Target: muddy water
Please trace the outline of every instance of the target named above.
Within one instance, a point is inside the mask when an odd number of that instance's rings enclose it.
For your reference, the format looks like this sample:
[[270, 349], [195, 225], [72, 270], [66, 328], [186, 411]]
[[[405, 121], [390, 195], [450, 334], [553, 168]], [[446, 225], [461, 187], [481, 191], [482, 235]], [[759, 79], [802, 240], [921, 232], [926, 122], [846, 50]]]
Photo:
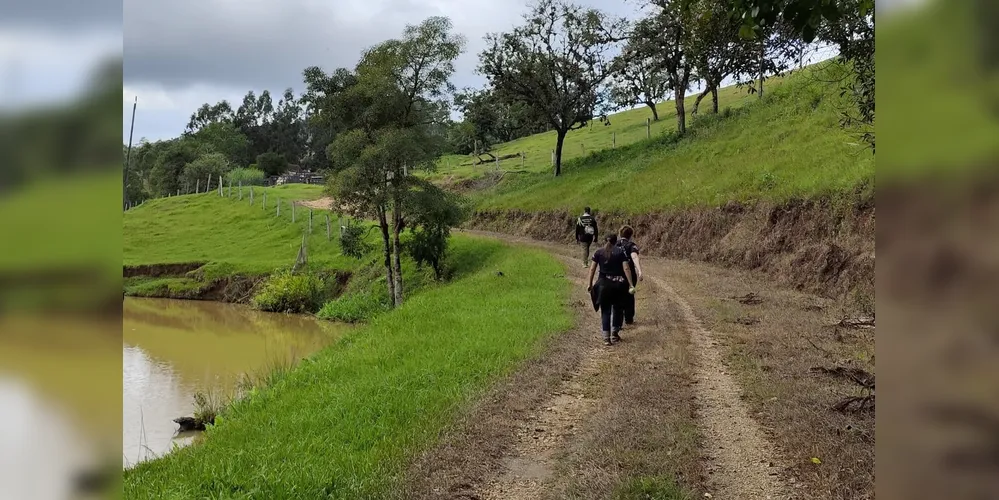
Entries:
[[307, 356], [336, 339], [347, 327], [302, 316], [258, 312], [244, 306], [214, 302], [127, 298], [123, 304], [123, 459], [126, 466], [167, 453], [174, 447], [189, 444], [195, 435], [177, 435], [174, 418], [193, 415], [195, 393], [202, 392], [214, 397], [228, 397], [235, 393], [241, 377], [262, 375]]

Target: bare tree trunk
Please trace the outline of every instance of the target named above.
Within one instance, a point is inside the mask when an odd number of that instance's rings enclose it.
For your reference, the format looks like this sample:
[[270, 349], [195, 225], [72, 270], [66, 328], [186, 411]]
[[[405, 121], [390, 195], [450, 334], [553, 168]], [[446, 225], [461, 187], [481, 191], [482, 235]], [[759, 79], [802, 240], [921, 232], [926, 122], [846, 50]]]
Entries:
[[402, 247], [400, 237], [402, 230], [402, 220], [401, 203], [397, 201], [393, 214], [393, 232], [394, 276], [395, 282], [393, 299], [396, 307], [401, 306], [403, 302], [403, 288], [401, 262]]
[[764, 94], [764, 70], [765, 48], [765, 38], [761, 37], [760, 47], [759, 62], [759, 84], [758, 95], [761, 100]]
[[683, 135], [686, 133], [686, 122], [685, 103], [683, 86], [678, 86], [675, 90], [675, 100], [677, 120], [677, 130], [678, 134]]
[[568, 131], [559, 129], [557, 132], [557, 143], [556, 148], [555, 167], [555, 171], [554, 176], [561, 176], [561, 167], [562, 155], [564, 140]]
[[396, 297], [394, 273], [391, 259], [392, 253], [389, 231], [389, 226], [386, 214], [384, 210], [379, 210], [378, 214], [380, 227], [383, 240], [384, 258], [384, 263], [386, 271], [386, 279], [389, 292], [389, 296], [393, 301], [393, 306]]
[[717, 114], [719, 111], [718, 88], [717, 84], [712, 90], [712, 95], [713, 113]]
[[650, 107], [653, 115], [653, 121], [659, 121], [658, 111], [657, 110], [656, 103], [654, 102], [648, 102], [645, 104]]
[[707, 96], [713, 90], [710, 82], [706, 82], [706, 86], [704, 91], [698, 95], [694, 103], [692, 110], [692, 115], [697, 115], [699, 108], [699, 106], [703, 98]]

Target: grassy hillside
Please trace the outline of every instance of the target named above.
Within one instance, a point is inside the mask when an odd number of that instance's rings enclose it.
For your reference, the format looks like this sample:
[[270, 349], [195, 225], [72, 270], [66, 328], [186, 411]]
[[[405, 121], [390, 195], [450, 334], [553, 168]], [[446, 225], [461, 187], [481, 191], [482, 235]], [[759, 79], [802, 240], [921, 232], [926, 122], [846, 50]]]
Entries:
[[[207, 439], [200, 445], [180, 449], [162, 459], [143, 463], [125, 473], [125, 498], [388, 498], [407, 459], [431, 442], [459, 408], [522, 359], [539, 351], [544, 339], [571, 326], [565, 307], [569, 286], [558, 263], [540, 251], [510, 248], [490, 241], [462, 239], [457, 242], [456, 254], [460, 269], [479, 269], [460, 277], [449, 286], [432, 289], [410, 299], [402, 308], [377, 318], [371, 325], [347, 334], [340, 342], [316, 355], [268, 389], [256, 393], [232, 407], [207, 434]], [[498, 277], [493, 270], [503, 269], [504, 277]]]
[[[189, 195], [151, 200], [125, 213], [123, 233], [123, 260], [125, 265], [195, 262], [223, 262], [249, 273], [267, 273], [279, 266], [289, 266], [294, 262], [304, 232], [308, 231], [308, 208], [297, 207], [296, 222], [292, 223], [291, 200], [318, 198], [321, 194], [321, 186], [290, 185], [271, 188], [254, 188], [254, 206], [249, 205], [249, 188], [244, 188], [243, 200], [239, 201], [235, 191], [232, 198], [220, 197], [216, 193]], [[335, 267], [345, 265], [334, 237], [330, 243], [326, 239], [324, 212], [314, 211], [313, 231], [309, 237], [310, 261]], [[276, 204], [280, 198], [282, 204], [280, 218], [276, 213]], [[267, 198], [267, 209], [262, 207], [264, 192]]]
[[[612, 210], [637, 213], [673, 208], [722, 204], [727, 201], [782, 200], [851, 190], [864, 181], [874, 181], [874, 158], [869, 149], [838, 124], [842, 103], [836, 85], [827, 81], [837, 66], [822, 62], [772, 84], [762, 100], [731, 87], [721, 91], [723, 112], [718, 115], [701, 114], [692, 120], [687, 137], [676, 139], [674, 118], [665, 112], [657, 134], [650, 140], [644, 140], [644, 117], [649, 111], [640, 109], [611, 116], [612, 127], [595, 126], [569, 135], [567, 150], [568, 161], [560, 178], [552, 177], [548, 159], [527, 163], [526, 168], [504, 168], [501, 180], [490, 182], [483, 178], [471, 191], [480, 209], [577, 210], [588, 204], [603, 211]], [[500, 153], [522, 149], [551, 149], [555, 137], [549, 133], [525, 138], [497, 148]], [[466, 167], [438, 172], [435, 176], [444, 184], [471, 175]], [[606, 149], [582, 156], [578, 142], [586, 142]], [[617, 124], [621, 124], [616, 150], [609, 147]], [[479, 176], [489, 176], [485, 167], [476, 167]]]
[[[609, 126], [596, 121], [587, 127], [569, 132], [565, 140], [563, 152], [563, 169], [568, 161], [584, 157], [596, 151], [625, 146], [643, 141], [647, 139], [646, 123], [652, 116], [651, 109], [644, 107], [612, 114], [609, 118]], [[516, 158], [499, 161], [499, 169], [506, 172], [552, 174], [551, 155], [556, 146], [556, 135], [553, 130], [495, 146], [494, 153], [499, 156], [524, 153], [524, 160]], [[467, 179], [479, 178], [492, 172], [497, 167], [494, 162], [476, 166], [464, 165], [472, 162], [472, 157], [461, 155], [444, 156], [439, 163], [439, 170], [432, 175], [434, 179], [447, 183], [452, 183]], [[657, 105], [660, 120], [651, 122], [650, 128], [652, 138], [676, 130], [676, 110], [672, 100]], [[756, 99], [745, 91], [732, 86], [719, 90], [719, 109], [742, 107]], [[711, 97], [707, 97], [701, 103], [700, 114], [711, 113]], [[692, 111], [696, 96], [689, 96], [685, 103], [688, 114]], [[766, 91], [784, 82], [780, 77], [767, 82]]]

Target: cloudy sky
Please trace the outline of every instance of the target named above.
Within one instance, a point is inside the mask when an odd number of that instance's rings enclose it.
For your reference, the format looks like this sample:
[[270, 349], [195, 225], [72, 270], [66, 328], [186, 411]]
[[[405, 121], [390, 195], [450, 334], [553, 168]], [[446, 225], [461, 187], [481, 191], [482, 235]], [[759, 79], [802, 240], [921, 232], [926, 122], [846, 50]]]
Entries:
[[[329, 71], [338, 67], [352, 67], [364, 48], [400, 35], [406, 24], [415, 24], [430, 16], [443, 15], [452, 19], [456, 31], [467, 36], [467, 50], [458, 62], [454, 82], [459, 86], [479, 86], [485, 81], [474, 73], [478, 53], [483, 47], [482, 36], [489, 32], [508, 30], [520, 21], [527, 10], [528, 0], [232, 0], [124, 0], [124, 51], [123, 134], [127, 141], [132, 98], [139, 97], [135, 125], [135, 137], [156, 140], [180, 135], [191, 113], [203, 103], [226, 99], [237, 105], [248, 90], [279, 94], [288, 86], [302, 92], [302, 69], [315, 64]], [[618, 15], [627, 15], [635, 10], [635, 0], [588, 0], [584, 3]]]
[[72, 99], [89, 81], [92, 69], [105, 58], [122, 54], [122, 27], [121, 2], [113, 0], [89, 0], [85, 2], [68, 2], [64, 0], [50, 0], [14, 1], [3, 1], [3, 14], [0, 18], [0, 109], [8, 110]]

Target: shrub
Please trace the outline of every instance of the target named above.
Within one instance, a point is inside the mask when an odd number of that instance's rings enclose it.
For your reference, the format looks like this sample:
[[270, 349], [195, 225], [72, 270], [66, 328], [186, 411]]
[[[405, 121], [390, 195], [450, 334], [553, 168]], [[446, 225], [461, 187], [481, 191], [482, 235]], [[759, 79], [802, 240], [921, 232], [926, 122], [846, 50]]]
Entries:
[[234, 185], [266, 185], [266, 174], [261, 170], [253, 168], [237, 168], [229, 172], [226, 176], [226, 181]]
[[321, 277], [312, 273], [300, 274], [293, 274], [289, 271], [281, 271], [273, 275], [262, 285], [261, 290], [252, 298], [252, 305], [256, 308], [261, 310], [275, 312], [308, 313], [315, 312], [323, 303], [326, 290], [325, 280]]
[[353, 293], [342, 296], [325, 304], [317, 314], [318, 318], [349, 323], [356, 323], [370, 320], [378, 314], [388, 310], [387, 298], [376, 293]]

